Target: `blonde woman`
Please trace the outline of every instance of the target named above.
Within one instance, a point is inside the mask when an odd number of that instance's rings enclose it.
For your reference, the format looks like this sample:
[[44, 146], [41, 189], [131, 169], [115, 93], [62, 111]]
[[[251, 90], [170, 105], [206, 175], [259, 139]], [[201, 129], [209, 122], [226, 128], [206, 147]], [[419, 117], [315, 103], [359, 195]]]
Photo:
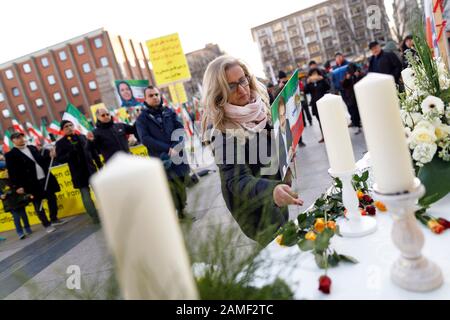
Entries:
[[[203, 121], [204, 132], [208, 138], [212, 136], [211, 142], [215, 152], [216, 160], [220, 173], [222, 193], [228, 208], [244, 233], [250, 238], [264, 245], [268, 243], [274, 238], [276, 230], [288, 220], [288, 214], [287, 205], [304, 205], [289, 185], [282, 182], [279, 170], [267, 175], [269, 165], [264, 159], [267, 152], [269, 157], [273, 154], [271, 134], [272, 129], [269, 99], [265, 86], [257, 80], [255, 76], [251, 74], [247, 66], [239, 60], [229, 56], [221, 56], [212, 61], [208, 66], [203, 79], [203, 103], [205, 110]], [[222, 157], [218, 160], [218, 153]], [[206, 127], [210, 130], [205, 133]]]

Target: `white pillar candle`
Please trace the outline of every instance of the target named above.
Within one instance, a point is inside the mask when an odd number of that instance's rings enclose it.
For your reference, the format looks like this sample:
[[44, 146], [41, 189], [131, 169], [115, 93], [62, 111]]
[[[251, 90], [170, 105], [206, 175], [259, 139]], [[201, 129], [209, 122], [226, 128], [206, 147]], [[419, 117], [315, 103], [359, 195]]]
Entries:
[[329, 161], [332, 172], [337, 174], [350, 171], [355, 170], [355, 161], [345, 113], [345, 105], [341, 97], [337, 95], [327, 94], [317, 101], [317, 106], [321, 123]]
[[99, 206], [99, 211], [108, 246], [115, 259], [118, 279], [124, 299], [197, 299], [198, 295], [184, 243], [163, 166], [159, 160], [132, 156], [123, 154], [118, 154], [98, 173], [92, 177], [91, 182], [94, 189]]
[[411, 156], [407, 143], [404, 129], [400, 115], [400, 105], [393, 76], [376, 73], [370, 73], [356, 84], [354, 88], [362, 122], [368, 149], [370, 153], [375, 181], [378, 185], [379, 191], [383, 193], [395, 193], [407, 191], [412, 189], [414, 185], [414, 174]]

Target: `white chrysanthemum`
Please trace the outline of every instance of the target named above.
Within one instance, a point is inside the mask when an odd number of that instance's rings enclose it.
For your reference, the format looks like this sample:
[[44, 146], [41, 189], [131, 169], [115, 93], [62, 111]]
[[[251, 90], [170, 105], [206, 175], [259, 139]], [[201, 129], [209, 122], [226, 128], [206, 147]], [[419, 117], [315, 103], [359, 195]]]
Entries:
[[423, 143], [418, 145], [417, 145], [414, 150], [412, 156], [415, 161], [417, 161], [417, 165], [420, 166], [427, 163], [431, 162], [437, 150], [437, 145], [433, 143]]
[[411, 68], [406, 68], [401, 72], [402, 78], [408, 93], [410, 94], [416, 92], [417, 90], [417, 88], [415, 84], [415, 74], [413, 69]]
[[446, 75], [440, 75], [439, 78], [439, 82], [441, 90], [445, 90], [449, 88], [450, 86], [450, 78]]
[[410, 142], [413, 148], [420, 144], [427, 143], [434, 143], [436, 140], [435, 130], [434, 126], [430, 123], [426, 121], [421, 121], [414, 129], [411, 134], [410, 138]]
[[444, 113], [445, 107], [444, 102], [439, 98], [431, 95], [426, 98], [423, 101], [421, 105], [422, 112], [425, 114], [436, 114], [441, 115]]
[[436, 126], [435, 127], [435, 133], [436, 137], [438, 140], [442, 140], [446, 138], [450, 135], [450, 126], [445, 124], [444, 124], [441, 123]]
[[450, 106], [447, 106], [447, 110], [445, 112], [445, 116], [447, 120], [447, 122], [450, 122]]
[[408, 112], [404, 110], [401, 110], [400, 112], [403, 123], [408, 127], [412, 128], [416, 125], [421, 121], [423, 120], [423, 118], [422, 114], [415, 112]]

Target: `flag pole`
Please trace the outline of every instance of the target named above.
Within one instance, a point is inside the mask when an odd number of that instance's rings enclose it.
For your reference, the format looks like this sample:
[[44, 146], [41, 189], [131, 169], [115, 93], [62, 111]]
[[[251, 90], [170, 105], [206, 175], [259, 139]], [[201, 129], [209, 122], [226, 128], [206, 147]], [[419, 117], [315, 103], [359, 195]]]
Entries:
[[[44, 188], [44, 192], [48, 191], [47, 190], [50, 174], [50, 171], [52, 167], [54, 159], [52, 156], [51, 159], [47, 174]], [[43, 198], [40, 203], [39, 211], [41, 211], [43, 206]]]

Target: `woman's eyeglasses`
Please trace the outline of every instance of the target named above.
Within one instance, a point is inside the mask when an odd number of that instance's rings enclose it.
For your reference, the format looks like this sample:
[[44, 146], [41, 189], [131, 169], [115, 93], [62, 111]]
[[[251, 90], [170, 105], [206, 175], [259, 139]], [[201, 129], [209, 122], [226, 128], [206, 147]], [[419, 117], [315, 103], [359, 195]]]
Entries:
[[244, 88], [248, 86], [249, 84], [249, 80], [248, 76], [243, 76], [238, 82], [228, 83], [229, 89], [232, 92], [236, 92], [239, 85], [243, 87]]
[[98, 115], [101, 117], [105, 117], [109, 116], [109, 113], [105, 113]]

